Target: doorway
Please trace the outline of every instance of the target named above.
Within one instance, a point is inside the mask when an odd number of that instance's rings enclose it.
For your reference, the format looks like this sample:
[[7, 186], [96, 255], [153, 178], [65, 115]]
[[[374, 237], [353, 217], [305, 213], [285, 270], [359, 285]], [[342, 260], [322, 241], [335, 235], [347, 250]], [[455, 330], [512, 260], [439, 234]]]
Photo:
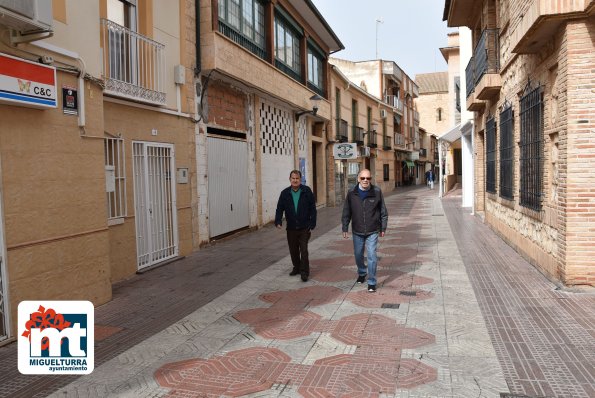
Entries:
[[136, 233], [137, 237], [137, 268], [141, 270], [171, 258], [177, 257], [179, 252], [175, 183], [174, 148], [173, 144], [168, 144], [144, 142], [133, 142], [133, 161]]

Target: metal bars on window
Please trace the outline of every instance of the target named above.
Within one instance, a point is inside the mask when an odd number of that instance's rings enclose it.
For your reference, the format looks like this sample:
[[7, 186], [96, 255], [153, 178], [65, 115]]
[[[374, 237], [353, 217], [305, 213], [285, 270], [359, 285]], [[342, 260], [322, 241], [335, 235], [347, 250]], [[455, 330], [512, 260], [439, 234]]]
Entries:
[[495, 119], [493, 116], [486, 120], [486, 192], [496, 193], [496, 124]]
[[542, 185], [542, 151], [543, 129], [543, 111], [542, 92], [541, 87], [533, 88], [527, 87], [525, 94], [520, 100], [520, 205], [537, 211], [541, 209]]
[[514, 198], [513, 189], [514, 159], [514, 113], [511, 105], [505, 106], [500, 115], [500, 196], [506, 199], [512, 200]]
[[220, 0], [218, 9], [219, 15], [219, 31], [237, 43], [262, 59], [266, 59], [267, 55], [265, 44], [265, 17], [264, 6], [260, 0]]
[[106, 174], [107, 215], [109, 219], [121, 218], [127, 215], [125, 164], [124, 141], [120, 138], [105, 138], [104, 143], [104, 154]]

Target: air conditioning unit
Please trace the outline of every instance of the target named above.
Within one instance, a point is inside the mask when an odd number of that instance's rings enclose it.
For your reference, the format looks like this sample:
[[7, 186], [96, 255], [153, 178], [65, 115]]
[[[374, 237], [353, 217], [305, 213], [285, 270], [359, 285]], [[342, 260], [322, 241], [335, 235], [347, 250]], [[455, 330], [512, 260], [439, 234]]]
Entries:
[[380, 117], [383, 119], [387, 117], [387, 111], [384, 109], [380, 109]]
[[46, 32], [52, 30], [53, 15], [52, 12], [52, 0], [0, 0], [0, 26], [8, 27], [17, 31], [23, 34], [29, 33]]

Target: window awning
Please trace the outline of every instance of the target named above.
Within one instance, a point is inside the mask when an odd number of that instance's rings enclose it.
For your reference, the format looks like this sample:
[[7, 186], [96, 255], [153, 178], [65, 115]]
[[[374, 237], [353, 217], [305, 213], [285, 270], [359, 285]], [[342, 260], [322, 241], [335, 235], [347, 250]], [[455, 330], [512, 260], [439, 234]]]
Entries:
[[410, 166], [410, 168], [415, 166], [414, 162], [410, 160], [405, 160], [403, 161], [409, 168]]

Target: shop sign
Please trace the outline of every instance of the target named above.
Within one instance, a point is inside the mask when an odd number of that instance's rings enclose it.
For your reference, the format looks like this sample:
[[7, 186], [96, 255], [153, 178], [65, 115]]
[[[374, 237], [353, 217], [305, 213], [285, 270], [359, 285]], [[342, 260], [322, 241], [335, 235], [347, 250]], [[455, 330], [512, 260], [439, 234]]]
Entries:
[[357, 159], [357, 143], [336, 143], [333, 147], [333, 154], [335, 159]]
[[56, 70], [54, 67], [40, 64], [4, 54], [0, 53], [0, 103], [22, 106], [41, 108], [57, 108]]

